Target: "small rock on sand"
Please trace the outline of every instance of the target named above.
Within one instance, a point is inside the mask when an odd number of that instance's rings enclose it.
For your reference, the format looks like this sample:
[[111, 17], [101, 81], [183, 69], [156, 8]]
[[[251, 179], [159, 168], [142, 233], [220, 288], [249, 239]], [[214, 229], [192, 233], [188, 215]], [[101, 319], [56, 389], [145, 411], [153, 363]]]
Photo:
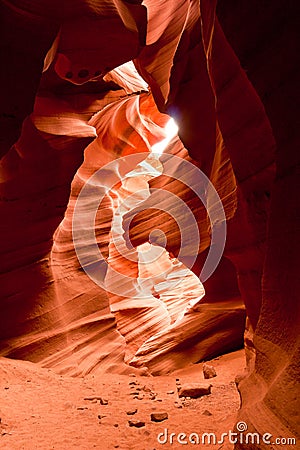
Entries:
[[135, 409], [129, 410], [125, 413], [128, 415], [132, 415], [136, 414], [138, 410], [137, 409], [136, 407]]
[[144, 421], [136, 420], [129, 420], [128, 423], [130, 427], [135, 427], [140, 428], [145, 426], [145, 422]]
[[182, 408], [183, 407], [181, 403], [175, 402], [174, 405], [176, 408]]
[[217, 376], [216, 371], [214, 367], [205, 363], [204, 362], [203, 369], [203, 374], [205, 379], [209, 379]]
[[184, 397], [197, 398], [202, 397], [202, 396], [211, 394], [211, 385], [207, 385], [195, 383], [191, 383], [189, 384], [185, 384], [180, 388], [178, 393], [179, 397]]
[[161, 422], [167, 419], [168, 419], [168, 413], [166, 412], [153, 412], [155, 413], [151, 413], [151, 421], [154, 422]]

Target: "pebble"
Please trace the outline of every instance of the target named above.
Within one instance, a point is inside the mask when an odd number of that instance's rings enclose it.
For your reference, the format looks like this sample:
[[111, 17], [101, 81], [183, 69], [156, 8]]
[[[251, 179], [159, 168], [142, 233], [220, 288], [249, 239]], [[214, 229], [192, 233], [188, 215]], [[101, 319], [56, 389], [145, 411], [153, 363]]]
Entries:
[[210, 411], [206, 410], [201, 414], [208, 416], [212, 416], [212, 413]]
[[180, 398], [184, 397], [197, 398], [202, 397], [202, 396], [211, 394], [211, 386], [213, 385], [207, 385], [195, 383], [192, 383], [188, 384], [184, 384], [179, 390], [178, 394]]
[[130, 427], [135, 427], [140, 428], [145, 426], [145, 422], [144, 421], [136, 420], [129, 420], [128, 423]]
[[93, 402], [91, 403], [96, 403], [99, 399], [100, 404], [102, 405], [106, 405], [108, 404], [108, 400], [103, 398], [99, 396], [91, 396], [89, 397], [85, 397], [84, 400], [89, 401]]
[[181, 403], [179, 403], [175, 402], [174, 405], [176, 408], [182, 408], [183, 407]]
[[137, 413], [138, 409], [136, 408], [132, 410], [129, 410], [125, 413], [128, 415], [133, 415]]
[[204, 379], [209, 379], [217, 376], [217, 374], [215, 368], [211, 365], [209, 365], [205, 363], [203, 365], [203, 371]]
[[148, 393], [152, 393], [152, 391], [149, 387], [145, 386], [143, 387], [143, 391]]
[[183, 406], [186, 407], [190, 406], [190, 402], [189, 401], [185, 401], [184, 403], [183, 401]]
[[151, 421], [154, 422], [161, 422], [167, 419], [168, 419], [168, 413], [166, 412], [153, 412], [155, 413], [151, 413]]

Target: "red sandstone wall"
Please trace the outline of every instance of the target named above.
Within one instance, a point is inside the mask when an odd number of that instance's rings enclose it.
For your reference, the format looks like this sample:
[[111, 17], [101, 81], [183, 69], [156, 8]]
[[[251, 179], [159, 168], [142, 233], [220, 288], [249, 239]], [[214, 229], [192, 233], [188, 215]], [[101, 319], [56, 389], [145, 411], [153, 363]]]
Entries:
[[[280, 2], [212, 1], [192, 1], [144, 2], [148, 12], [147, 34], [145, 7], [138, 2], [99, 2], [78, 0], [69, 8], [67, 3], [14, 1], [1, 4], [1, 155], [5, 155], [1, 161], [1, 354], [38, 361], [74, 373], [86, 373], [106, 361], [108, 367], [122, 368], [126, 345], [133, 341], [122, 324], [123, 336], [118, 332], [110, 307], [112, 300], [105, 291], [95, 287], [79, 269], [71, 246], [69, 213], [80, 186], [80, 172], [111, 160], [112, 155], [103, 156], [101, 140], [106, 132], [110, 147], [124, 137], [124, 122], [138, 131], [129, 138], [136, 150], [141, 144], [141, 135], [153, 143], [159, 138], [153, 128], [149, 132], [129, 119], [140, 114], [129, 107], [120, 114], [119, 102], [147, 90], [147, 86], [127, 70], [111, 72], [112, 68], [132, 59], [151, 89], [157, 106], [175, 117], [180, 127], [179, 136], [195, 163], [225, 192], [220, 175], [224, 173], [228, 190], [236, 193], [228, 214], [228, 235], [222, 264], [205, 287], [208, 304], [217, 300], [226, 307], [241, 293], [249, 319], [248, 337], [254, 333], [249, 376], [240, 382], [242, 401], [240, 416], [251, 429], [285, 435], [299, 435], [297, 384], [299, 373], [299, 282], [297, 256], [299, 252], [299, 174], [298, 129], [295, 125], [296, 109], [296, 82], [299, 69], [295, 2]], [[166, 356], [145, 344], [142, 354], [154, 369], [165, 370]], [[104, 124], [100, 131], [90, 117], [111, 103], [119, 112], [106, 118], [114, 133]], [[104, 227], [100, 245], [108, 249], [111, 200], [107, 197], [105, 207], [106, 215], [100, 219], [99, 228]], [[199, 317], [206, 314], [203, 303], [193, 317], [183, 319], [192, 334], [199, 331]], [[174, 329], [166, 323], [164, 340], [172, 347]], [[96, 361], [92, 352], [107, 342], [109, 335], [111, 344]], [[193, 269], [199, 275], [205, 254], [201, 252]], [[227, 273], [231, 278], [222, 292], [218, 292], [218, 285]], [[138, 216], [131, 229], [132, 238], [138, 237]], [[217, 320], [210, 331], [216, 337], [221, 323]], [[164, 119], [149, 106], [154, 122]], [[101, 20], [101, 33], [94, 38], [97, 20]], [[230, 319], [225, 329], [235, 333], [234, 323]], [[81, 170], [84, 150], [92, 140]], [[185, 193], [174, 184], [174, 190], [184, 198]], [[100, 73], [106, 80], [93, 82]], [[45, 70], [42, 76], [44, 60], [49, 49]], [[173, 184], [165, 181], [164, 190]], [[52, 46], [59, 29], [60, 37]], [[98, 133], [101, 145], [94, 140]], [[172, 251], [176, 253], [176, 238]]]

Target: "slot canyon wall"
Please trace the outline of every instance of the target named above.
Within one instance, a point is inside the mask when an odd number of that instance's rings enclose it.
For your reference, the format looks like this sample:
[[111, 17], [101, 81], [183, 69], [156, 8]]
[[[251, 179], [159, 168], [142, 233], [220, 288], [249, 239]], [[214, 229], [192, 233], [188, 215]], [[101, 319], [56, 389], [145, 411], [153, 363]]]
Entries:
[[[70, 2], [18, 0], [1, 2], [1, 163], [0, 356], [29, 360], [66, 374], [81, 375], [106, 371], [124, 373], [133, 368], [157, 375], [242, 347], [244, 337], [248, 370], [238, 381], [242, 401], [238, 419], [247, 422], [249, 430], [299, 438], [299, 262], [299, 134], [297, 124], [297, 83], [299, 72], [299, 50], [296, 19], [299, 8], [295, 1], [180, 0], [157, 1], [81, 0]], [[226, 245], [218, 266], [208, 279], [201, 278], [212, 241], [212, 227], [205, 208], [192, 188], [193, 170], [201, 169], [215, 187], [223, 205], [227, 228]], [[173, 207], [175, 197], [191, 210], [200, 237], [193, 263], [187, 263], [194, 249], [188, 245], [181, 253], [181, 223], [190, 231], [180, 207]], [[162, 160], [152, 149], [166, 139], [164, 152], [173, 163], [171, 172], [164, 172]], [[159, 229], [164, 233], [165, 250], [158, 235], [156, 245], [149, 245], [149, 232]], [[171, 115], [180, 129], [168, 140], [165, 131]], [[92, 182], [99, 173], [102, 191]], [[239, 443], [235, 448], [250, 448]], [[90, 188], [84, 198], [84, 186]], [[182, 171], [187, 183], [180, 180]]]

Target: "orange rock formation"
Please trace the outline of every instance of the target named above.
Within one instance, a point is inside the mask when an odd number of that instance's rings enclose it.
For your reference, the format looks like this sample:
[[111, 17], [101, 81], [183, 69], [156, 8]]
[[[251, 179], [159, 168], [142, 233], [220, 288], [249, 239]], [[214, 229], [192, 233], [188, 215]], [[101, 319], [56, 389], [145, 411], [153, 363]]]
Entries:
[[[251, 429], [263, 433], [266, 428], [275, 435], [299, 436], [299, 291], [299, 154], [297, 147], [295, 81], [299, 69], [294, 2], [254, 2], [174, 0], [86, 0], [66, 1], [10, 0], [1, 3], [1, 163], [0, 167], [1, 251], [0, 356], [29, 360], [71, 375], [110, 371], [126, 373], [131, 365], [159, 375], [242, 346], [244, 331], [248, 371], [239, 383], [242, 402], [239, 416]], [[179, 126], [178, 134], [169, 137], [166, 132], [171, 115]], [[205, 264], [219, 248], [220, 254], [212, 271]], [[248, 448], [242, 443], [235, 448]]]

